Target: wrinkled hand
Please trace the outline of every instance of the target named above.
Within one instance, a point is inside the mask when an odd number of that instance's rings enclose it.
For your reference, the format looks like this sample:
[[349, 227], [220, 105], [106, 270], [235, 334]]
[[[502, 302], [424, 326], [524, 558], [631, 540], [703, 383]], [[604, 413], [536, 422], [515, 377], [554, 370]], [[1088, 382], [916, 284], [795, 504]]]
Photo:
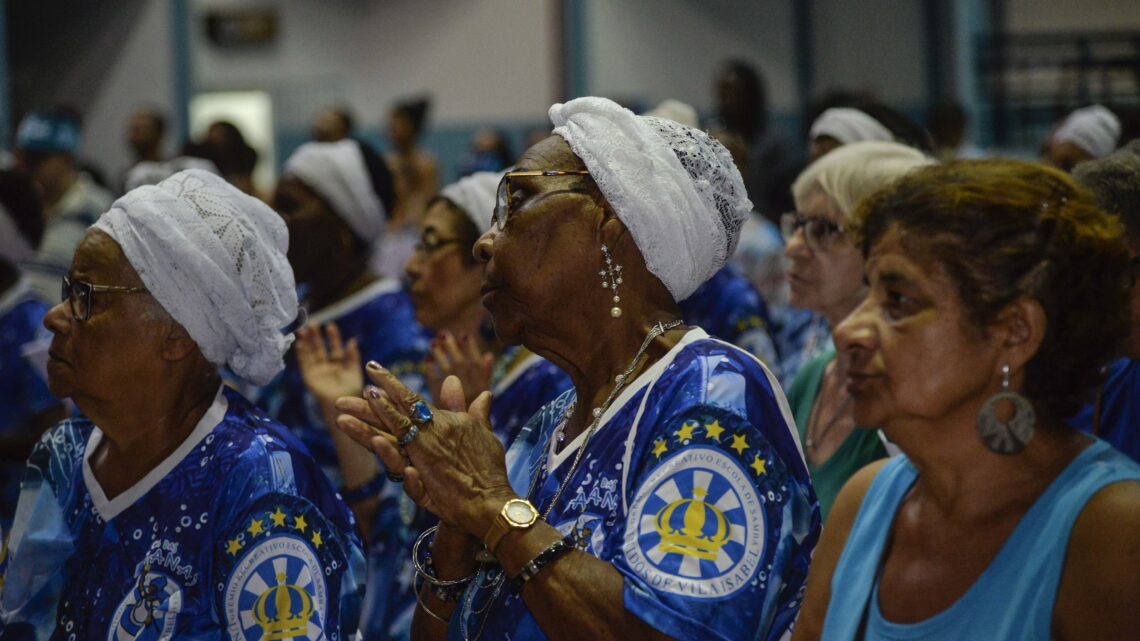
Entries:
[[339, 396], [360, 396], [364, 383], [360, 354], [356, 339], [350, 339], [345, 345], [335, 322], [324, 326], [324, 333], [318, 326], [311, 324], [306, 325], [296, 332], [295, 353], [302, 379], [307, 389], [323, 408], [332, 408]]
[[370, 362], [366, 374], [376, 384], [365, 389], [365, 398], [341, 397], [336, 406], [342, 413], [337, 420], [337, 425], [360, 444], [374, 452], [389, 470], [404, 475], [405, 492], [417, 503], [447, 523], [479, 539], [483, 537], [504, 502], [516, 496], [508, 482], [504, 449], [491, 430], [489, 419], [491, 394], [483, 391], [465, 410], [465, 395], [462, 382], [455, 376], [448, 377], [442, 384], [439, 407], [432, 407], [433, 420], [419, 428], [418, 436], [403, 449], [396, 442], [411, 429], [410, 409], [420, 398], [388, 371]]
[[488, 390], [495, 356], [489, 352], [480, 354], [475, 340], [469, 335], [465, 335], [458, 339], [449, 332], [443, 331], [433, 339], [430, 352], [424, 362], [428, 389], [436, 398], [440, 398], [443, 381], [450, 376], [458, 377], [465, 393], [465, 404], [470, 405], [481, 392]]

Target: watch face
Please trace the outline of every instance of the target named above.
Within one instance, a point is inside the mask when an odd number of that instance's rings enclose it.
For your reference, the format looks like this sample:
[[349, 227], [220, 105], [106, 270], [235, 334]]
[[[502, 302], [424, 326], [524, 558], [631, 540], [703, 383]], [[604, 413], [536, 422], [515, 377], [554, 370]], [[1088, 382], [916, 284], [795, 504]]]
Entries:
[[530, 522], [534, 519], [534, 511], [529, 505], [522, 501], [510, 502], [506, 507], [506, 515], [510, 521], [516, 524], [526, 524]]

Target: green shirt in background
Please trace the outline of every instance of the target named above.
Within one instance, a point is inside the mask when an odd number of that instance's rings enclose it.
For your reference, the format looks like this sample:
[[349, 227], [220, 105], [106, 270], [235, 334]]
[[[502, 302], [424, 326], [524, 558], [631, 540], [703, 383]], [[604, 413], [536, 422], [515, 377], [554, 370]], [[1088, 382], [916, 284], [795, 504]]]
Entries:
[[[814, 488], [820, 504], [821, 518], [825, 521], [841, 488], [854, 473], [871, 462], [888, 456], [877, 430], [861, 428], [857, 426], [839, 447], [831, 457], [818, 466], [809, 463], [808, 467]], [[801, 441], [804, 442], [813, 404], [819, 394], [826, 366], [836, 357], [835, 349], [831, 348], [805, 363], [796, 375], [788, 389], [787, 396]]]

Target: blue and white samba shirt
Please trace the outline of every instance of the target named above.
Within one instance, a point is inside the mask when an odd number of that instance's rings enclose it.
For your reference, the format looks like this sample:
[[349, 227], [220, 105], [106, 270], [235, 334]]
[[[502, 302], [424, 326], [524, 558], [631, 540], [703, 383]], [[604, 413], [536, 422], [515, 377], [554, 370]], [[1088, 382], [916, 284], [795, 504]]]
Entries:
[[780, 355], [771, 335], [772, 321], [766, 303], [748, 280], [726, 265], [700, 286], [686, 299], [679, 304], [685, 323], [692, 325], [697, 325], [713, 336], [733, 344], [758, 357], [768, 368], [779, 376]]
[[[428, 351], [429, 344], [427, 336], [416, 320], [410, 298], [395, 279], [381, 279], [339, 302], [327, 307], [309, 318], [309, 323], [319, 325], [336, 322], [344, 341], [356, 338], [363, 361], [374, 360], [384, 365], [407, 386], [417, 392], [425, 392], [422, 362]], [[285, 370], [270, 384], [255, 394], [258, 406], [294, 432], [307, 447], [330, 479], [339, 484], [340, 474], [335, 450], [319, 404], [308, 392], [303, 382], [294, 352], [290, 351], [285, 358]]]
[[[551, 438], [574, 396], [571, 390], [548, 405], [525, 426], [506, 455], [512, 487], [545, 514], [561, 483], [566, 488], [546, 521], [576, 538], [580, 549], [612, 564], [624, 577], [624, 608], [657, 630], [680, 640], [779, 639], [792, 625], [802, 600], [810, 558], [820, 532], [819, 510], [787, 405], [774, 379], [755, 358], [729, 344], [709, 338], [703, 330], [693, 329], [662, 359], [649, 368], [615, 399], [588, 445], [572, 478], [566, 478], [585, 433], [555, 454]], [[497, 568], [484, 568], [465, 593], [451, 621], [450, 638], [535, 640], [546, 638], [520, 596], [510, 589]]]
[[493, 431], [507, 449], [527, 422], [545, 405], [569, 389], [573, 385], [568, 375], [548, 360], [521, 347], [511, 347], [498, 359], [504, 363], [503, 374], [491, 378], [492, 401], [490, 416]]
[[129, 490], [107, 499], [88, 462], [104, 436], [88, 419], [69, 419], [47, 433], [30, 456], [11, 538], [0, 603], [5, 637], [41, 641], [164, 641], [172, 639], [247, 641], [349, 641], [357, 628], [364, 563], [350, 513], [303, 447], [284, 429], [231, 390], [222, 391], [189, 436], [166, 460]]

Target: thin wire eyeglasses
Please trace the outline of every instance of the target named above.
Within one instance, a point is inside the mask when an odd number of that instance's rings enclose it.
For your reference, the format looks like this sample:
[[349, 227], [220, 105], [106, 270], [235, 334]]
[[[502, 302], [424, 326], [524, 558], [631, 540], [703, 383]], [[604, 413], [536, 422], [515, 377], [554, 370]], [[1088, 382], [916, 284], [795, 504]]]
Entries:
[[[542, 170], [522, 171], [507, 172], [500, 181], [497, 191], [495, 208], [493, 213], [492, 224], [497, 231], [502, 232], [510, 215], [511, 194], [510, 179], [516, 177], [529, 177], [546, 176], [550, 177], [565, 176], [586, 176], [591, 174], [588, 170], [572, 170], [566, 171]], [[570, 189], [546, 192], [550, 194], [566, 191], [578, 191]]]
[[92, 297], [95, 292], [114, 293], [142, 293], [148, 291], [143, 287], [129, 287], [102, 285], [97, 285], [82, 281], [72, 281], [66, 274], [62, 277], [61, 292], [61, 302], [69, 302], [69, 307], [74, 319], [80, 321], [86, 321], [90, 318]]
[[448, 238], [440, 239], [433, 236], [423, 236], [413, 247], [413, 251], [426, 257], [433, 256], [439, 251], [446, 247], [459, 244], [464, 241], [457, 238]]
[[842, 225], [824, 218], [802, 216], [797, 212], [789, 212], [781, 215], [780, 222], [780, 230], [785, 242], [788, 243], [799, 229], [804, 229], [804, 242], [813, 251], [825, 251], [831, 248], [837, 238], [841, 238], [846, 232], [846, 228]]

